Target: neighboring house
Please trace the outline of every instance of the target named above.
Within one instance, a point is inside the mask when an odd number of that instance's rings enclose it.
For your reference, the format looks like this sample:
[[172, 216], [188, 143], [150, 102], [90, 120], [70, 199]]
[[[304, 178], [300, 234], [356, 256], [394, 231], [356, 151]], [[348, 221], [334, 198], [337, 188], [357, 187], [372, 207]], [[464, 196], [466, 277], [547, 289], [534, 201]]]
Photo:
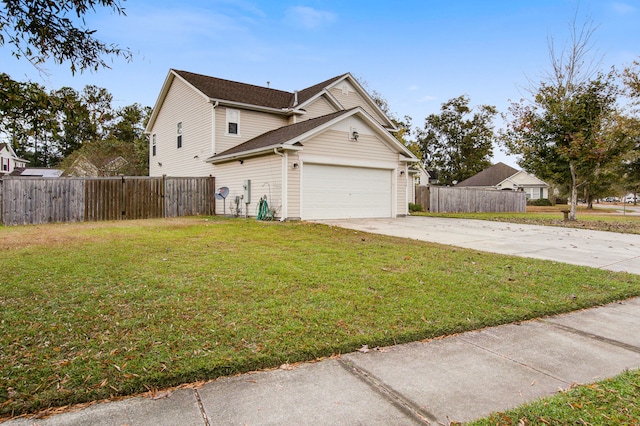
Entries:
[[394, 125], [351, 74], [347, 73], [293, 93], [200, 75], [184, 71], [170, 70], [162, 88], [146, 129], [150, 139], [150, 176], [215, 176], [217, 187], [229, 187], [227, 199], [216, 204], [216, 214], [229, 213], [229, 206], [239, 206], [244, 214], [255, 216], [260, 198], [265, 197], [280, 219], [317, 219], [363, 217], [393, 217], [407, 214], [410, 191], [409, 165], [417, 161], [416, 157], [389, 132], [396, 130]]
[[28, 162], [27, 160], [19, 158], [15, 153], [15, 152], [9, 143], [0, 143], [0, 177], [11, 174], [15, 168], [24, 168]]
[[409, 167], [409, 175], [412, 179], [412, 185], [410, 185], [409, 194], [409, 199], [411, 203], [416, 203], [416, 186], [428, 186], [429, 184], [430, 178], [428, 173], [421, 164], [417, 163]]
[[63, 171], [58, 169], [45, 168], [29, 167], [19, 167], [21, 168], [16, 168], [11, 172], [9, 176], [32, 177], [37, 177], [56, 178], [62, 175]]
[[421, 185], [424, 186], [428, 186], [431, 180], [429, 172], [420, 164], [416, 163], [410, 167], [409, 173], [413, 177], [415, 186]]
[[473, 176], [455, 185], [457, 187], [467, 187], [477, 189], [512, 190], [522, 191], [526, 193], [528, 199], [532, 199], [549, 198], [549, 185], [536, 177], [523, 171], [518, 170], [505, 164], [500, 162], [493, 166], [480, 172]]
[[92, 161], [88, 159], [85, 155], [80, 154], [64, 172], [64, 176], [75, 177], [107, 177], [120, 175], [123, 169], [129, 162], [121, 156], [106, 158], [95, 159]]

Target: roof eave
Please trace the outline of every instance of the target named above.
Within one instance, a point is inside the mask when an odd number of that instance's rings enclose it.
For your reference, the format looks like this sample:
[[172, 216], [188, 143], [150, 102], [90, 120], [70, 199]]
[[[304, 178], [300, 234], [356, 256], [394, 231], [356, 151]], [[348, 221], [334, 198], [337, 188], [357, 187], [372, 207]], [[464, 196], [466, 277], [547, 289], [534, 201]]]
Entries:
[[276, 108], [257, 105], [238, 102], [230, 101], [222, 99], [216, 98], [209, 98], [210, 103], [217, 103], [224, 106], [229, 106], [237, 108], [258, 111], [265, 112], [282, 115], [287, 115], [297, 114], [301, 115], [306, 113], [306, 111], [302, 111], [296, 108]]
[[259, 148], [251, 150], [239, 152], [221, 156], [214, 156], [210, 157], [205, 160], [208, 163], [213, 164], [217, 164], [237, 160], [253, 157], [270, 153], [274, 152], [274, 150], [280, 149], [288, 151], [299, 151], [303, 149], [301, 146], [286, 145], [281, 143]]

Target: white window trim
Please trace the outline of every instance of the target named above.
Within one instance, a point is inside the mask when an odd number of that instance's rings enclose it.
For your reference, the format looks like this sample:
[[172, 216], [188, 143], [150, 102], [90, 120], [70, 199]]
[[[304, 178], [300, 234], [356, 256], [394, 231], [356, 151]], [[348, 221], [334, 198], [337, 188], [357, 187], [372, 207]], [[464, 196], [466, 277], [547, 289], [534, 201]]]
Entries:
[[156, 134], [153, 134], [152, 137], [152, 156], [156, 156], [157, 152], [157, 141]]
[[[240, 123], [241, 121], [240, 114], [240, 110], [230, 108], [226, 108], [226, 119], [225, 132], [225, 136], [237, 137], [241, 137], [241, 127]], [[229, 133], [229, 123], [233, 123], [235, 121], [231, 121], [231, 117], [229, 116], [235, 113], [237, 118], [236, 122], [237, 126], [237, 133]]]

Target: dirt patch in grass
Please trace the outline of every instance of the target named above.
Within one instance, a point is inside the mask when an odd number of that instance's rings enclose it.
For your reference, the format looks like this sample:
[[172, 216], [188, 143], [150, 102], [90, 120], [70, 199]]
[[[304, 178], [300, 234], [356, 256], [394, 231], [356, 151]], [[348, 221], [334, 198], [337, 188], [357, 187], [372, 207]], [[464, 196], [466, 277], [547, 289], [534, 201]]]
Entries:
[[204, 217], [183, 217], [179, 218], [115, 221], [67, 223], [23, 226], [0, 227], [0, 235], [2, 242], [0, 250], [6, 250], [38, 246], [59, 246], [95, 242], [105, 242], [110, 240], [109, 232], [91, 232], [91, 230], [132, 229], [154, 227], [160, 226], [164, 229], [171, 227], [179, 228], [205, 223], [223, 223], [224, 219]]

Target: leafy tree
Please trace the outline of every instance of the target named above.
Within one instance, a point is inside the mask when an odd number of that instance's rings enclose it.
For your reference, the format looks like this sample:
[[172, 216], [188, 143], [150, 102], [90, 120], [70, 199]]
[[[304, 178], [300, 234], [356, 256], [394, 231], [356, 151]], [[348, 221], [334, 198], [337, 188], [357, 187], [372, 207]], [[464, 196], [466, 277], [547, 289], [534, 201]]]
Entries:
[[[621, 165], [620, 173], [623, 178], [622, 184], [626, 192], [632, 192], [634, 195], [640, 193], [640, 120], [637, 116], [634, 118], [629, 118], [628, 125], [631, 134], [635, 136], [635, 143], [633, 147], [626, 155]], [[623, 73], [623, 81], [625, 85], [626, 92], [635, 107], [640, 106], [640, 61], [635, 61], [632, 65], [626, 68]], [[638, 110], [636, 108], [633, 112], [637, 114]]]
[[420, 147], [424, 163], [427, 168], [437, 170], [439, 181], [443, 184], [450, 185], [468, 178], [485, 169], [491, 165], [490, 160], [492, 156], [494, 135], [493, 119], [497, 113], [495, 106], [481, 105], [475, 113], [469, 106], [469, 96], [464, 95], [452, 99], [441, 105], [441, 114], [431, 114], [425, 120], [424, 129], [418, 130], [417, 142]]
[[51, 93], [53, 108], [55, 112], [56, 132], [56, 138], [57, 146], [60, 157], [64, 157], [81, 147], [82, 142], [95, 139], [96, 135], [89, 116], [89, 112], [77, 91], [69, 87], [65, 87]]
[[623, 73], [623, 80], [627, 89], [628, 95], [634, 100], [636, 105], [640, 103], [640, 60], [637, 60], [630, 66], [625, 69]]
[[623, 124], [624, 120], [617, 107], [618, 89], [613, 71], [608, 73], [596, 72], [589, 57], [591, 36], [594, 30], [586, 24], [579, 28], [573, 21], [571, 44], [568, 50], [557, 54], [551, 41], [549, 47], [552, 69], [538, 86], [530, 89], [534, 97], [531, 102], [523, 101], [512, 103], [507, 116], [507, 128], [502, 134], [502, 139], [511, 154], [521, 155], [520, 166], [542, 178], [571, 188], [570, 220], [576, 220], [576, 209], [579, 189], [598, 192], [597, 184], [605, 179], [629, 149], [631, 138]]
[[[100, 155], [108, 156], [109, 146], [114, 151], [112, 157], [123, 156], [129, 165], [127, 170], [134, 170], [136, 175], [148, 174], [148, 142], [143, 130], [152, 109], [135, 104], [114, 110], [111, 104], [112, 96], [106, 89], [87, 85], [81, 93], [67, 87], [49, 93], [39, 84], [16, 82], [5, 74], [0, 74], [0, 135], [10, 141], [17, 154], [30, 162], [30, 166], [39, 167], [48, 167], [55, 166], [63, 159], [87, 144], [100, 145], [103, 141], [112, 140], [100, 148]], [[113, 139], [127, 145], [127, 149], [113, 141]]]
[[0, 5], [0, 46], [7, 44], [12, 45], [12, 54], [17, 58], [25, 57], [36, 66], [50, 59], [59, 64], [69, 61], [72, 73], [109, 67], [103, 56], [119, 56], [131, 60], [131, 52], [112, 44], [107, 44], [95, 38], [95, 31], [76, 24], [80, 21], [84, 25], [84, 16], [98, 7], [104, 7], [110, 9], [119, 15], [126, 15], [120, 0], [59, 0], [55, 1], [45, 0], [1, 0]]

